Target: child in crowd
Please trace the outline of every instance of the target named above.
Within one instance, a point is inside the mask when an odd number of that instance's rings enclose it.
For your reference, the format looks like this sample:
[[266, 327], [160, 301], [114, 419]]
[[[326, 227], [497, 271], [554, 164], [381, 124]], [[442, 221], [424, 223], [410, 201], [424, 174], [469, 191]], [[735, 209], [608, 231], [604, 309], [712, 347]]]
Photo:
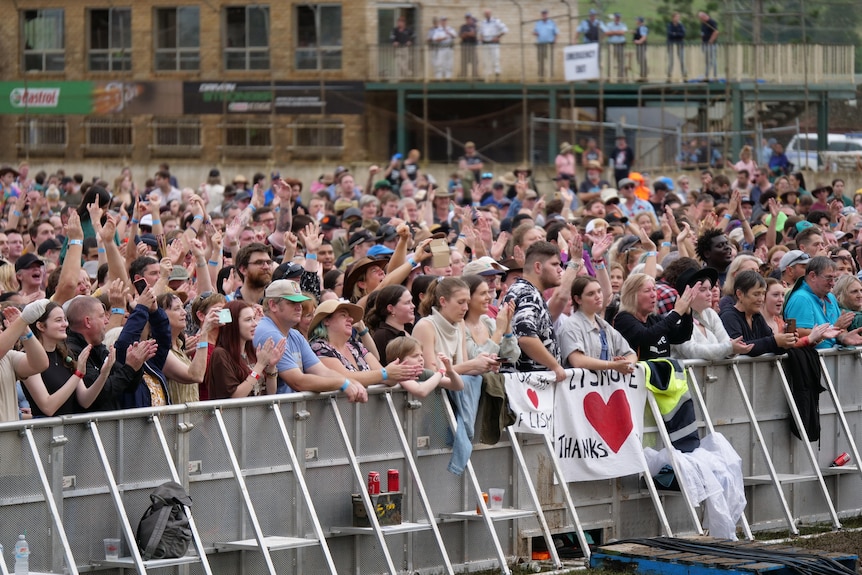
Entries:
[[[402, 388], [419, 397], [426, 397], [441, 383], [446, 385], [453, 381], [460, 382], [460, 375], [454, 371], [450, 358], [438, 352], [438, 359], [442, 367], [437, 372], [425, 368], [417, 380], [410, 380], [399, 382]], [[391, 361], [400, 360], [402, 365], [417, 365], [424, 368], [424, 358], [420, 342], [415, 338], [408, 336], [401, 336], [390, 341], [386, 348], [386, 357]]]

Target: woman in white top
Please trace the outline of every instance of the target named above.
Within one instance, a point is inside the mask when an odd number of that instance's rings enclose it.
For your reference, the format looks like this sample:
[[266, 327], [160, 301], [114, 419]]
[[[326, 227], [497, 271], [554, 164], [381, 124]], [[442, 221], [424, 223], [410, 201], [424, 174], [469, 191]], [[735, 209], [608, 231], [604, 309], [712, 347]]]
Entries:
[[514, 365], [520, 356], [521, 351], [517, 344], [517, 339], [513, 336], [511, 322], [515, 307], [513, 301], [500, 307], [495, 321], [487, 314], [492, 297], [485, 275], [469, 275], [462, 278], [469, 287], [471, 297], [467, 312], [464, 319], [466, 330], [466, 352], [468, 358], [474, 358], [483, 352], [496, 355], [507, 363]]
[[688, 287], [701, 282], [692, 299], [691, 304], [694, 326], [691, 338], [684, 343], [671, 345], [671, 357], [682, 359], [697, 359], [716, 360], [739, 354], [746, 354], [753, 348], [753, 344], [744, 343], [741, 336], [733, 340], [729, 337], [718, 314], [712, 309], [713, 297], [713, 287], [718, 281], [718, 271], [712, 268], [688, 269], [680, 275], [675, 286], [682, 293]]

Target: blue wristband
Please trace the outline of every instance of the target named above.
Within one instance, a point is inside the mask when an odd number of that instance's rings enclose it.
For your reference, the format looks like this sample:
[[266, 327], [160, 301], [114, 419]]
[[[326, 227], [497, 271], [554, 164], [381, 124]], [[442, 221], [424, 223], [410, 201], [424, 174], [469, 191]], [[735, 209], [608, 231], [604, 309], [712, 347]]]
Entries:
[[132, 224], [136, 225], [140, 223], [140, 220], [136, 218], [132, 218], [131, 221]]
[[193, 218], [193, 220], [203, 221], [203, 216], [201, 215], [195, 215]]
[[34, 335], [32, 331], [28, 329], [27, 333], [26, 333], [19, 337], [20, 341], [24, 342], [34, 337]]
[[504, 334], [503, 338], [511, 338], [513, 337], [513, 333], [509, 332], [511, 333]]
[[197, 344], [197, 349], [205, 349], [209, 347], [209, 345], [208, 341], [199, 341]]
[[73, 245], [83, 245], [83, 241], [79, 239], [72, 239], [68, 241], [68, 245], [72, 246]]
[[305, 257], [306, 259], [317, 260], [318, 258], [317, 254], [306, 254]]
[[98, 247], [97, 249], [97, 253], [100, 254], [102, 254], [106, 253], [106, 249], [103, 247]]
[[19, 217], [19, 218], [23, 216], [23, 215], [20, 211], [16, 210], [14, 210], [13, 213], [14, 216]]
[[217, 267], [219, 266], [219, 262], [218, 261], [210, 260], [208, 262], [210, 266]]
[[357, 336], [359, 337], [363, 337], [367, 334], [369, 333], [369, 328], [365, 328], [364, 330], [357, 332]]
[[126, 311], [124, 308], [116, 307], [112, 308], [111, 309], [111, 314], [124, 315], [125, 315]]
[[386, 368], [381, 368], [382, 374], [382, 380], [384, 381], [388, 380], [388, 374]]
[[407, 260], [410, 265], [415, 268], [417, 264], [415, 260], [411, 257]]
[[152, 224], [150, 225], [154, 226], [157, 225], [161, 225], [161, 221], [159, 220], [152, 220]]
[[256, 208], [253, 204], [249, 204], [248, 208], [249, 207], [251, 209], [252, 213], [256, 212]]
[[661, 247], [668, 247], [668, 248], [672, 246], [672, 243], [670, 242], [662, 242], [661, 245]]
[[350, 386], [350, 381], [346, 379], [343, 385], [341, 386], [340, 391], [343, 392]]

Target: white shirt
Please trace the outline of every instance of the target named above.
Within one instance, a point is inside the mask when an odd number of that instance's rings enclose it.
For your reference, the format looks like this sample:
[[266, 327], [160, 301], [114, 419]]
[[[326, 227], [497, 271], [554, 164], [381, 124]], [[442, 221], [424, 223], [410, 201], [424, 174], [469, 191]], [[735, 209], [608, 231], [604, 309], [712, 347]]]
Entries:
[[484, 42], [491, 42], [496, 38], [508, 32], [508, 29], [504, 23], [498, 19], [493, 17], [489, 19], [480, 20], [477, 25], [480, 39]]

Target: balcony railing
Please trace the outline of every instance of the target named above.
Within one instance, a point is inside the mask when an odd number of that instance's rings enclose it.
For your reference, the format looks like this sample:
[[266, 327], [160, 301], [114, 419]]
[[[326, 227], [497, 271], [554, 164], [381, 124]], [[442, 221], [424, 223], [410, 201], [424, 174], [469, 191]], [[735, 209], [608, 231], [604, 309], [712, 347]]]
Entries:
[[[473, 47], [457, 45], [449, 50], [424, 46], [401, 48], [386, 45], [369, 47], [369, 80], [374, 81], [393, 81], [433, 82], [437, 81], [564, 82], [563, 44], [558, 44], [548, 51], [544, 62], [539, 62], [540, 52], [536, 44], [515, 44]], [[732, 81], [753, 81], [784, 84], [819, 83], [852, 83], [854, 79], [854, 47], [850, 45], [752, 44], [721, 44], [717, 45], [717, 78]], [[684, 80], [677, 51], [673, 55], [674, 63], [672, 74], [668, 74], [669, 47], [664, 44], [647, 44], [645, 56], [647, 71], [642, 77], [636, 46], [628, 42], [619, 55], [606, 44], [601, 47], [600, 62], [602, 81], [611, 83], [644, 81], [654, 83], [679, 82]], [[700, 43], [683, 45], [686, 74], [685, 80], [694, 81], [704, 79], [706, 68], [705, 56]], [[499, 48], [499, 69], [494, 69], [493, 48]]]

